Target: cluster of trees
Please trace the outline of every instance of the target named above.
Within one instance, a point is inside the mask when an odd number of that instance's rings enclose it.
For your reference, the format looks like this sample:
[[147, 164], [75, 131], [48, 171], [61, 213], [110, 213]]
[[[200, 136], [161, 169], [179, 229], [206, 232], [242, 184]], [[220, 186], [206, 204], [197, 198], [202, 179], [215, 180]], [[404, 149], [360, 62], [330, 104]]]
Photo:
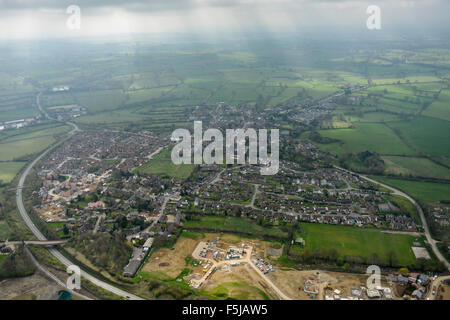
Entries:
[[13, 253], [9, 255], [5, 258], [3, 260], [0, 264], [0, 280], [11, 278], [24, 277], [28, 276], [33, 275], [36, 269], [35, 266], [30, 259], [23, 248], [24, 247], [20, 247]]
[[138, 216], [139, 217], [128, 218], [124, 215], [119, 215], [115, 220], [113, 228], [113, 231], [123, 229], [128, 229], [133, 228], [137, 226], [139, 226], [139, 227], [141, 231], [143, 230], [150, 225], [150, 223], [145, 221], [146, 220], [142, 217]]
[[320, 133], [316, 131], [314, 131], [309, 134], [309, 139], [315, 142], [322, 144], [329, 144], [334, 143], [341, 142], [340, 140], [328, 137], [323, 137], [325, 136], [320, 135]]
[[[387, 268], [394, 268], [401, 267], [398, 262], [395, 253], [391, 251], [387, 253], [386, 257], [383, 258], [374, 252], [367, 257], [341, 256], [336, 249], [317, 249], [312, 252], [307, 248], [301, 249], [290, 247], [288, 247], [287, 254], [292, 261], [300, 263], [313, 264], [321, 264], [325, 263], [335, 265], [347, 271], [359, 269], [363, 266], [370, 265], [376, 265]], [[411, 270], [423, 272], [441, 272], [445, 270], [445, 266], [442, 262], [420, 258], [413, 264], [406, 266]]]
[[72, 248], [81, 253], [95, 265], [103, 269], [120, 274], [122, 271], [124, 266], [127, 264], [133, 248], [126, 241], [125, 237], [121, 233], [116, 233], [112, 235], [103, 233], [99, 234], [86, 233], [73, 237], [67, 244], [67, 246]]
[[352, 153], [348, 153], [341, 156], [340, 160], [340, 166], [352, 170], [360, 172], [375, 174], [383, 174], [385, 170], [385, 164], [379, 154], [372, 152], [368, 151], [364, 151], [357, 154]]
[[193, 291], [187, 288], [185, 288], [172, 284], [166, 283], [156, 280], [151, 280], [149, 284], [149, 290], [155, 298], [159, 298], [166, 299], [170, 297], [174, 299], [179, 300], [187, 298], [193, 294]]

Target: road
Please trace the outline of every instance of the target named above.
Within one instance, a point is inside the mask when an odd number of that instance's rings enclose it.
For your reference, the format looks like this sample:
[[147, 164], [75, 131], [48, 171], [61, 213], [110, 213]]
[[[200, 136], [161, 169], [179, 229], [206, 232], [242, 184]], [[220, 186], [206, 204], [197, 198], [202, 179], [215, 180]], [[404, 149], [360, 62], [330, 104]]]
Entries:
[[152, 220], [154, 221], [142, 232], [146, 233], [150, 232], [151, 229], [158, 223], [159, 223], [160, 219], [163, 217], [166, 206], [170, 198], [169, 196], [164, 196], [164, 199], [160, 209], [159, 213], [156, 218], [156, 219]]
[[4, 245], [2, 244], [8, 245], [12, 244], [15, 245], [19, 245], [25, 243], [23, 244], [29, 245], [27, 244], [36, 245], [40, 245], [49, 246], [62, 244], [68, 241], [66, 240], [57, 240], [53, 241], [53, 240], [46, 241], [42, 241], [38, 240], [39, 241], [32, 240], [28, 241], [28, 240], [24, 241], [16, 241], [0, 242], [0, 245]]
[[42, 266], [35, 258], [31, 252], [28, 247], [25, 246], [25, 250], [36, 267], [48, 277], [54, 281], [59, 285], [67, 290], [73, 295], [77, 296], [80, 298], [87, 300], [92, 300], [92, 299], [73, 290], [69, 289], [65, 283], [64, 283], [58, 278]]
[[[445, 276], [439, 277], [430, 284], [430, 288], [428, 291], [426, 298], [430, 300], [435, 300], [438, 294], [440, 285], [441, 285], [444, 280], [450, 280], [450, 274], [449, 276]], [[434, 290], [435, 294], [433, 295], [432, 293]]]
[[43, 92], [39, 92], [37, 96], [36, 97], [36, 103], [38, 108], [42, 115], [44, 115], [47, 119], [54, 120], [54, 119], [50, 117], [46, 111], [47, 110], [44, 110], [40, 104], [40, 97], [42, 93]]
[[380, 185], [385, 188], [392, 191], [396, 195], [402, 196], [408, 200], [413, 203], [419, 213], [419, 214], [427, 241], [430, 245], [434, 253], [439, 260], [444, 263], [444, 264], [450, 272], [450, 265], [448, 262], [438, 249], [436, 245], [436, 242], [431, 236], [427, 222], [423, 211], [419, 204], [411, 197], [405, 193], [388, 185], [382, 183], [374, 180], [364, 175], [358, 174], [348, 170], [336, 166], [334, 167], [338, 169], [358, 176], [372, 183]]
[[[29, 216], [23, 204], [23, 199], [22, 190], [25, 184], [25, 180], [32, 169], [40, 160], [52, 150], [64, 142], [66, 140], [62, 140], [54, 146], [49, 148], [40, 155], [31, 163], [27, 167], [21, 176], [17, 187], [16, 200], [18, 209], [21, 216], [29, 228], [38, 240], [44, 241], [48, 240], [40, 231], [33, 222]], [[124, 298], [132, 300], [143, 300], [142, 298], [127, 292], [102, 281], [89, 274], [84, 271], [81, 271], [81, 276], [95, 285], [113, 293]], [[67, 267], [74, 264], [59, 252], [57, 249], [52, 248], [48, 251], [59, 260], [63, 264]], [[68, 122], [67, 124], [72, 125], [75, 129], [71, 131], [71, 135], [80, 129], [74, 124]], [[37, 104], [39, 109], [42, 110], [39, 102], [40, 92], [37, 98]]]

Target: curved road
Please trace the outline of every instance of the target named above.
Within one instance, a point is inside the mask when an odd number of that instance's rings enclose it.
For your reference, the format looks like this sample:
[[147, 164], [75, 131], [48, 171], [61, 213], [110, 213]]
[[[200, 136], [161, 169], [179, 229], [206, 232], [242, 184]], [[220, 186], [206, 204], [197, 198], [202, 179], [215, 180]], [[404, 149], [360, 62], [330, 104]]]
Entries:
[[[31, 163], [27, 167], [21, 176], [17, 187], [16, 200], [20, 214], [29, 228], [38, 240], [43, 241], [47, 240], [45, 236], [40, 231], [32, 221], [28, 215], [23, 203], [22, 189], [23, 189], [26, 179], [32, 168], [46, 155], [52, 150], [64, 142], [66, 138], [55, 145], [50, 147], [40, 155]], [[102, 281], [89, 274], [84, 271], [81, 271], [81, 276], [97, 286], [102, 288], [124, 298], [132, 300], [144, 300], [142, 298], [127, 292]], [[59, 260], [63, 264], [68, 267], [69, 266], [74, 264], [69, 260], [56, 249], [52, 248], [48, 251]], [[69, 133], [72, 134], [80, 130], [74, 123], [66, 122], [75, 128]], [[37, 104], [40, 110], [42, 110], [39, 102], [40, 92], [37, 98]]]
[[450, 272], [450, 264], [441, 253], [436, 246], [436, 242], [431, 236], [424, 213], [422, 209], [418, 203], [411, 197], [405, 193], [388, 185], [384, 184], [380, 182], [367, 177], [367, 176], [352, 172], [352, 171], [335, 166], [338, 169], [358, 176], [372, 183], [380, 185], [392, 191], [396, 195], [402, 196], [410, 201], [415, 206], [419, 213], [420, 219], [421, 219], [427, 241], [430, 245], [434, 253], [439, 260], [442, 261]]
[[[28, 166], [21, 176], [17, 188], [16, 201], [20, 214], [27, 225], [32, 232], [38, 240], [43, 241], [47, 241], [46, 237], [42, 234], [30, 218], [24, 206], [23, 201], [22, 190], [24, 186], [26, 178], [30, 172], [33, 167], [47, 154], [53, 149], [62, 143], [64, 140], [52, 147], [51, 147], [44, 152], [39, 156], [30, 164]], [[143, 299], [106, 283], [98, 279], [83, 271], [81, 271], [81, 276], [96, 285], [115, 294], [127, 299], [138, 300], [143, 300]], [[52, 248], [48, 249], [51, 254], [57, 258], [60, 262], [66, 266], [74, 265], [56, 249]], [[72, 132], [77, 131], [76, 127]]]

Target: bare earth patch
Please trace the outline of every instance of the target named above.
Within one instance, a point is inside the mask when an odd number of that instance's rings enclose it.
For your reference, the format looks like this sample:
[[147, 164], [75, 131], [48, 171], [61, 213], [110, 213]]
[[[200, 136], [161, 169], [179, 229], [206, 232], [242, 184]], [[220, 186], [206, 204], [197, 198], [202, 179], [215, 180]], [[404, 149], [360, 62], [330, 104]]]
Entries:
[[230, 267], [228, 271], [225, 267], [217, 271], [212, 275], [210, 279], [206, 281], [203, 290], [214, 293], [217, 292], [226, 292], [226, 297], [244, 300], [260, 300], [264, 299], [264, 295], [259, 290], [263, 291], [270, 299], [277, 299], [277, 296], [261, 277], [257, 274], [254, 271], [247, 263], [246, 265], [234, 267]]

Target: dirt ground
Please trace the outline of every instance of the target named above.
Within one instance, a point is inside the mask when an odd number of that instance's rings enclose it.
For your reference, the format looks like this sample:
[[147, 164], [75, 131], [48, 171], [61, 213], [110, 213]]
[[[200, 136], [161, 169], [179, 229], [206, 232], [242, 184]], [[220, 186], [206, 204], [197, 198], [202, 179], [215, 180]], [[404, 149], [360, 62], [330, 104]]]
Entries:
[[[336, 289], [341, 290], [341, 296], [350, 295], [350, 289], [366, 285], [367, 275], [341, 273], [312, 270], [302, 271], [291, 269], [279, 268], [275, 265], [276, 271], [267, 275], [285, 294], [294, 299], [305, 300], [310, 300], [311, 296], [303, 291], [306, 279], [319, 282], [319, 295], [314, 299], [322, 299], [325, 294], [329, 294]], [[219, 247], [246, 242], [253, 246], [253, 253], [262, 258], [267, 258], [267, 247], [271, 243], [257, 240], [249, 240], [235, 235], [225, 234], [215, 234], [209, 233], [194, 239], [187, 237], [180, 237], [172, 249], [163, 248], [154, 252], [142, 270], [150, 272], [161, 272], [173, 278], [178, 276], [186, 267], [185, 258], [192, 253], [200, 241], [210, 241], [219, 236]], [[202, 286], [202, 290], [228, 297], [239, 299], [263, 299], [264, 295], [259, 290], [265, 292], [269, 298], [277, 300], [277, 296], [262, 278], [248, 265], [224, 268], [215, 272]], [[190, 265], [188, 267], [194, 271], [184, 279], [188, 281], [192, 278], [200, 279], [203, 274], [202, 266], [194, 267]], [[387, 286], [387, 282], [382, 280], [382, 286]]]
[[450, 285], [441, 285], [439, 289], [439, 291], [437, 295], [437, 299], [440, 300], [450, 300]]
[[231, 267], [227, 271], [227, 267], [217, 271], [207, 280], [201, 290], [212, 292], [226, 292], [227, 297], [243, 300], [260, 300], [264, 299], [264, 295], [261, 294], [259, 290], [263, 291], [271, 299], [277, 299], [277, 296], [261, 277], [249, 266], [247, 264], [241, 266]]
[[9, 279], [0, 282], [0, 300], [45, 300], [50, 298], [54, 292], [61, 289], [59, 286], [55, 285], [55, 282], [51, 281], [45, 277], [39, 274], [35, 274], [28, 277], [21, 278]]
[[[350, 274], [312, 270], [301, 271], [297, 270], [277, 269], [275, 272], [268, 275], [271, 280], [287, 295], [294, 299], [305, 300], [311, 300], [310, 295], [303, 291], [305, 282], [307, 279], [319, 283], [319, 295], [314, 299], [320, 299], [323, 297], [323, 293], [328, 294], [337, 289], [341, 291], [341, 296], [345, 296], [350, 295], [350, 289], [366, 285], [367, 275]], [[387, 285], [385, 281], [382, 281], [382, 286]]]
[[[182, 236], [180, 237], [172, 249], [162, 248], [154, 252], [142, 269], [142, 271], [151, 272], [161, 272], [171, 277], [176, 277], [186, 268], [185, 259], [188, 255], [191, 255], [199, 242], [204, 241], [206, 242], [211, 241], [215, 238], [220, 238], [219, 247], [222, 246], [225, 248], [229, 245], [234, 245], [243, 241], [251, 243], [251, 241], [235, 235], [227, 234], [205, 233], [203, 238], [199, 232], [199, 239], [193, 239]], [[259, 253], [258, 256], [265, 257], [264, 253], [266, 244], [262, 241], [254, 241], [259, 245], [255, 247]], [[201, 270], [201, 267], [196, 268], [189, 266], [190, 269], [194, 269], [194, 273]], [[227, 243], [224, 246], [223, 243]]]
[[[184, 237], [180, 237], [172, 249], [164, 248], [159, 249], [154, 252], [142, 269], [142, 271], [151, 272], [161, 272], [171, 277], [175, 277], [179, 275], [183, 270], [186, 266], [185, 258], [191, 254], [200, 240], [196, 240]], [[215, 237], [209, 237], [205, 235], [205, 238], [201, 239], [203, 241], [211, 240]]]

